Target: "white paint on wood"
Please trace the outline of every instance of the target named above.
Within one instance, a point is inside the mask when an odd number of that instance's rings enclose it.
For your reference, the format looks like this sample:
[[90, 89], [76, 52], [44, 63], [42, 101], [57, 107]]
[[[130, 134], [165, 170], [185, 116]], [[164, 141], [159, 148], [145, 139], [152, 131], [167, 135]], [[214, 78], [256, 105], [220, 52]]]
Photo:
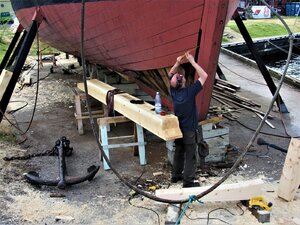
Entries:
[[12, 72], [8, 71], [4, 69], [3, 69], [0, 76], [0, 101], [1, 101], [4, 94], [10, 81], [12, 76]]
[[292, 201], [294, 198], [300, 184], [300, 139], [292, 138], [290, 142], [290, 143], [286, 157], [280, 181], [277, 195], [287, 201]]
[[[247, 200], [253, 197], [262, 195], [262, 189], [264, 184], [263, 180], [259, 179], [251, 180], [230, 184], [223, 184], [218, 187], [214, 190], [199, 200], [204, 202], [225, 201], [234, 201]], [[192, 195], [198, 195], [212, 186], [206, 186], [204, 187], [185, 188], [167, 189], [161, 189], [156, 191], [156, 196], [165, 199], [176, 200], [180, 200], [188, 198]]]

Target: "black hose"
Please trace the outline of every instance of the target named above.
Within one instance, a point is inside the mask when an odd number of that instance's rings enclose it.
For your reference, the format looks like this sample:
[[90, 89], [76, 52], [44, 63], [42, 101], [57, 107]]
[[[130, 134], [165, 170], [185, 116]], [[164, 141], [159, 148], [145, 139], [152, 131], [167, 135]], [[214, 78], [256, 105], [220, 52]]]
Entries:
[[[86, 73], [84, 54], [84, 24], [85, 4], [85, 0], [82, 0], [81, 23], [81, 54], [83, 70], [83, 77], [87, 106], [89, 114], [90, 119], [90, 123], [98, 146], [102, 154], [108, 165], [115, 174], [124, 184], [138, 193], [152, 200], [166, 203], [175, 204], [180, 204], [188, 202], [189, 198], [179, 200], [175, 200], [160, 198], [142, 190], [133, 185], [123, 178], [118, 172], [112, 165], [109, 159], [103, 150], [99, 141], [94, 121], [92, 117], [90, 105], [88, 99], [88, 93]], [[270, 112], [277, 97], [287, 71], [287, 69], [291, 56], [292, 52], [293, 40], [293, 36], [290, 30], [286, 24], [274, 10], [267, 4], [262, 0], [262, 2], [271, 9], [284, 24], [289, 33], [290, 41], [288, 58], [287, 63], [279, 84], [275, 92], [268, 109], [251, 139], [246, 147], [238, 158], [234, 164], [221, 179], [208, 189], [197, 195], [195, 195], [195, 199], [200, 199], [204, 196], [211, 192], [224, 182], [234, 171], [237, 168], [257, 137], [265, 122]]]

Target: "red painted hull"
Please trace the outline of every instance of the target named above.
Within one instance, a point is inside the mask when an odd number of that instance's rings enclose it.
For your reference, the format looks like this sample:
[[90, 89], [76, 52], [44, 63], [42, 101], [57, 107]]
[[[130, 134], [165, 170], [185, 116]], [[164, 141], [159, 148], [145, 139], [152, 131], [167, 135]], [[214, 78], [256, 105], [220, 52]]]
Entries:
[[[176, 57], [188, 50], [196, 48], [200, 29], [202, 30], [200, 49], [198, 56], [198, 62], [207, 72], [209, 76], [203, 90], [197, 97], [197, 103], [200, 119], [204, 119], [207, 114], [210, 102], [224, 26], [237, 6], [238, 0], [163, 0], [149, 1], [133, 0], [122, 0], [118, 1], [106, 1], [86, 2], [85, 9], [85, 57], [89, 62], [105, 65], [124, 73], [128, 71], [143, 71], [155, 69], [168, 68], [174, 64]], [[65, 3], [63, 4], [52, 4], [39, 6], [45, 19], [40, 26], [39, 33], [41, 38], [50, 45], [64, 52], [80, 56], [81, 3]], [[30, 25], [36, 7], [17, 9], [16, 14], [21, 24], [27, 29]], [[136, 82], [150, 94], [154, 96], [155, 88], [143, 85], [141, 81]], [[170, 98], [165, 98], [164, 104], [171, 106]]]

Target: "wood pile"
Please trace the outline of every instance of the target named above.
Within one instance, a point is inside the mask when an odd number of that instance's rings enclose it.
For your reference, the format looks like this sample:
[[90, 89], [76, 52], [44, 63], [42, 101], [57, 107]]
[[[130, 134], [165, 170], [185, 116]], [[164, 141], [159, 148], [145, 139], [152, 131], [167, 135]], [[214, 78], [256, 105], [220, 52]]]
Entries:
[[260, 111], [255, 108], [259, 108], [262, 106], [261, 105], [250, 99], [241, 96], [237, 94], [236, 93], [239, 88], [240, 90], [240, 86], [224, 80], [216, 79], [215, 82], [213, 91], [212, 96], [212, 98], [221, 103], [223, 105], [221, 107], [215, 106], [210, 107], [210, 113], [213, 113], [218, 115], [219, 116], [223, 116], [228, 119], [231, 120], [235, 120], [240, 117], [235, 113], [239, 113], [242, 109], [247, 109], [256, 113], [260, 115], [264, 116], [264, 112]]

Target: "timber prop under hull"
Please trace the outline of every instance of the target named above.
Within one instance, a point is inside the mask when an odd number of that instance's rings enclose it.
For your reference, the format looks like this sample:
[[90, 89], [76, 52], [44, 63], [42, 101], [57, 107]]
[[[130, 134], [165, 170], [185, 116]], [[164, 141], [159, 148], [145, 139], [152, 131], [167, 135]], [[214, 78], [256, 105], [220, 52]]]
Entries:
[[[197, 97], [197, 108], [201, 119], [205, 119], [208, 111], [215, 77], [224, 26], [234, 12], [239, 1], [235, 0], [154, 0], [150, 1], [132, 0], [117, 0], [113, 1], [107, 0], [86, 0], [85, 5], [85, 38], [84, 42], [85, 59], [90, 63], [104, 65], [116, 71], [131, 76], [140, 87], [153, 97], [156, 91], [160, 91], [162, 96], [164, 105], [172, 108], [169, 92], [169, 83], [167, 75], [170, 68], [175, 62], [176, 58], [187, 50], [191, 50], [198, 62], [209, 75], [203, 90]], [[39, 36], [44, 42], [64, 52], [80, 57], [81, 12], [82, 0], [46, 0], [42, 1], [30, 0], [23, 1], [11, 0], [13, 7], [20, 22], [25, 29], [29, 29], [32, 18], [38, 7], [44, 19], [39, 28]], [[191, 75], [192, 80], [197, 78]]]

